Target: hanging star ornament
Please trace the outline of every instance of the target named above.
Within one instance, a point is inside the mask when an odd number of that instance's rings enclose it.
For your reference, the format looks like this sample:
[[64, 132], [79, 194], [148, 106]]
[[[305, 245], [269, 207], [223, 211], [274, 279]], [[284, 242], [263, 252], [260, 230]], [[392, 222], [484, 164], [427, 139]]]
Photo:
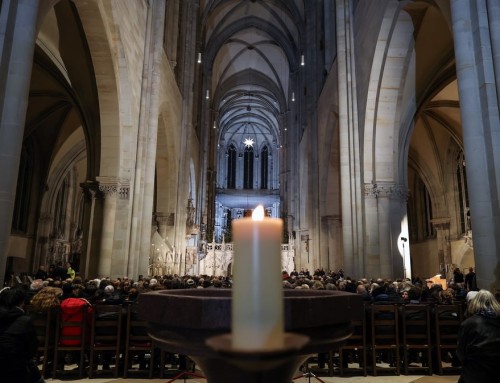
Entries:
[[245, 146], [245, 147], [249, 148], [253, 147], [254, 143], [254, 139], [252, 138], [245, 138], [243, 142]]

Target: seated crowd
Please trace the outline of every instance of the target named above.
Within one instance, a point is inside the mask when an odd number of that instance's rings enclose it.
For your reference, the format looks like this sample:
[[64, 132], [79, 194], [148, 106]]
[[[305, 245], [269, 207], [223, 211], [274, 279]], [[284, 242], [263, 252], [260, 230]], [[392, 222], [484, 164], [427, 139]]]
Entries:
[[[26, 286], [26, 304], [36, 304], [46, 295], [56, 294], [59, 302], [71, 297], [84, 298], [91, 304], [119, 304], [135, 302], [141, 293], [164, 289], [215, 288], [231, 288], [233, 282], [230, 277], [201, 275], [197, 276], [186, 275], [182, 276], [170, 275], [147, 277], [140, 277], [137, 281], [124, 277], [120, 278], [84, 279], [77, 275], [72, 278], [58, 278], [34, 279], [30, 286]], [[397, 304], [412, 303], [426, 303], [447, 304], [455, 302], [464, 302], [468, 292], [463, 283], [449, 282], [445, 290], [440, 283], [429, 286], [418, 278], [393, 280], [379, 278], [370, 280], [363, 278], [358, 280], [348, 276], [344, 276], [343, 270], [326, 272], [319, 269], [312, 274], [306, 270], [289, 272], [283, 271], [283, 288], [291, 289], [337, 290], [360, 294], [366, 302], [385, 302]]]
[[[29, 286], [25, 286], [25, 299], [24, 304], [39, 312], [59, 308], [64, 315], [65, 301], [69, 299], [80, 299], [91, 308], [96, 305], [120, 305], [125, 306], [135, 303], [142, 293], [163, 289], [216, 288], [226, 289], [231, 288], [233, 282], [230, 277], [201, 275], [167, 275], [147, 277], [139, 277], [137, 281], [127, 277], [113, 278], [84, 279], [72, 270], [69, 264], [64, 268], [60, 265], [49, 268], [49, 273], [42, 268], [34, 275], [35, 279]], [[358, 279], [346, 276], [342, 270], [326, 272], [320, 268], [311, 273], [307, 270], [289, 272], [283, 271], [282, 276], [284, 289], [339, 290], [362, 295], [366, 304], [396, 304], [400, 305], [420, 303], [441, 304], [464, 303], [464, 310], [468, 291], [462, 282], [449, 281], [445, 290], [441, 284], [429, 285], [419, 278], [391, 280], [379, 278], [370, 280], [365, 278]]]

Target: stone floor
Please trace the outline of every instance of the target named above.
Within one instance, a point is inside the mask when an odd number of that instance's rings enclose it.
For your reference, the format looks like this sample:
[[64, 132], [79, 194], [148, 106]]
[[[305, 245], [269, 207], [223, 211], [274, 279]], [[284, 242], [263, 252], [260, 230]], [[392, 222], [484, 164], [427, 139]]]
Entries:
[[[308, 366], [317, 377], [311, 376], [303, 376], [302, 372], [298, 371], [292, 383], [457, 383], [459, 375], [434, 375], [430, 376], [426, 375], [404, 375], [394, 376], [390, 371], [381, 372], [381, 375], [376, 377], [372, 376], [357, 376], [341, 377], [337, 375], [332, 377], [327, 375], [328, 371], [325, 369], [319, 369], [315, 363]], [[58, 379], [46, 379], [46, 383], [80, 383], [84, 382], [101, 383], [168, 383], [179, 371], [173, 369], [168, 371], [167, 377], [150, 379], [146, 378], [111, 378], [75, 379], [74, 375], [70, 375], [62, 380]], [[189, 383], [207, 383], [206, 379], [186, 376], [186, 378], [182, 377], [172, 382], [178, 383], [182, 382]], [[67, 372], [76, 371], [78, 365], [72, 365], [67, 367]], [[388, 367], [386, 363], [376, 364], [380, 367]], [[197, 375], [203, 373], [196, 368]], [[349, 364], [349, 367], [353, 368], [358, 366]], [[334, 372], [338, 373], [337, 368]], [[101, 365], [98, 369], [101, 370]]]
[[[295, 379], [294, 382], [301, 383], [321, 383], [321, 381], [328, 383], [456, 383], [458, 380], [458, 376], [453, 375], [447, 376], [421, 376], [415, 375], [407, 376], [402, 375], [398, 376], [380, 376], [374, 377], [370, 376], [364, 377], [340, 377], [336, 376], [332, 377], [320, 377], [321, 380], [317, 380], [313, 378], [310, 379], [306, 377]], [[158, 379], [102, 379], [98, 378], [96, 379], [68, 380], [48, 379], [47, 382], [52, 382], [73, 383], [85, 381], [95, 383], [164, 383], [168, 382], [168, 378]], [[185, 382], [194, 383], [206, 383], [206, 380], [202, 379], [189, 378]], [[184, 379], [175, 380], [175, 383], [184, 382]]]
[[[378, 377], [369, 376], [365, 377], [361, 376], [342, 377], [338, 376], [329, 377], [321, 375], [316, 378], [314, 377], [301, 376], [299, 372], [293, 383], [379, 383], [457, 383], [458, 379], [458, 375], [448, 375], [442, 376], [434, 375], [430, 376], [414, 375], [407, 376], [403, 375], [398, 376], [390, 375], [376, 376]], [[71, 380], [47, 379], [46, 382], [57, 383], [79, 383], [83, 382], [102, 383], [163, 383], [170, 382], [171, 378], [155, 378], [151, 379], [143, 378], [129, 378], [125, 379], [121, 378], [116, 379], [112, 378], [95, 378], [91, 379], [85, 378], [80, 380]], [[197, 383], [206, 383], [205, 379], [189, 377], [183, 377], [174, 381], [176, 383], [182, 382]]]

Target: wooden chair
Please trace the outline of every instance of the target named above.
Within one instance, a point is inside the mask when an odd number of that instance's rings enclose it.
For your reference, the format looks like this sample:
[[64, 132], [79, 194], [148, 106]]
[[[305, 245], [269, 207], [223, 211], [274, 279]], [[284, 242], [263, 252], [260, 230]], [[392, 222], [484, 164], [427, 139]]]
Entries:
[[[58, 370], [60, 353], [76, 352], [79, 355], [78, 364], [78, 375], [80, 379], [83, 377], [84, 369], [85, 354], [87, 350], [88, 342], [87, 334], [88, 330], [88, 320], [87, 318], [89, 306], [83, 306], [79, 308], [81, 316], [81, 320], [62, 320], [62, 312], [57, 317], [56, 332], [53, 365], [53, 379], [55, 379], [58, 371], [65, 372], [64, 371], [64, 360], [61, 365], [62, 369]], [[75, 335], [66, 333], [63, 328], [69, 329], [76, 334]]]
[[55, 328], [56, 318], [60, 312], [57, 308], [46, 311], [35, 310], [33, 306], [27, 305], [24, 309], [27, 314], [31, 317], [36, 329], [38, 342], [37, 363], [42, 365], [42, 369], [41, 373], [44, 378], [47, 378], [47, 369], [49, 361], [52, 357], [54, 352], [54, 343], [56, 327]]
[[[432, 375], [432, 347], [431, 330], [430, 307], [425, 304], [408, 304], [401, 306], [402, 339], [404, 374], [408, 375], [410, 370], [415, 371], [427, 371], [428, 375]], [[410, 366], [412, 350], [422, 353], [421, 366]], [[426, 356], [424, 364], [424, 355]]]
[[179, 359], [177, 354], [173, 354], [168, 352], [164, 350], [160, 350], [160, 368], [159, 373], [160, 373], [159, 377], [162, 378], [167, 377], [170, 370], [172, 370], [176, 373], [180, 372], [179, 365]]
[[463, 310], [462, 305], [435, 305], [434, 310], [435, 334], [434, 332], [436, 358], [439, 375], [443, 375], [444, 371], [455, 372], [460, 371], [460, 366], [455, 366], [443, 367], [443, 353], [449, 353], [453, 356], [456, 352], [458, 340], [458, 336], [460, 325], [463, 319]]
[[[121, 344], [122, 324], [122, 305], [95, 305], [92, 314], [92, 329], [90, 346], [89, 377], [92, 378], [97, 371], [99, 363], [103, 365], [103, 373], [105, 364], [113, 364], [105, 358], [110, 354], [114, 354], [114, 371], [113, 375], [116, 379], [119, 373]], [[99, 356], [100, 362], [97, 360]]]
[[[346, 342], [346, 343], [339, 348], [339, 370], [340, 376], [345, 376], [345, 372], [354, 372], [358, 373], [361, 372], [363, 376], [367, 376], [367, 341], [366, 320], [366, 316], [363, 314], [363, 320], [352, 321], [353, 332], [350, 338]], [[347, 364], [344, 357], [350, 352], [358, 358], [359, 368], [353, 368], [345, 367]]]
[[124, 373], [123, 377], [126, 379], [131, 371], [138, 371], [131, 368], [133, 356], [135, 355], [139, 355], [143, 357], [147, 354], [150, 354], [148, 378], [152, 378], [153, 374], [155, 353], [154, 343], [152, 338], [147, 333], [147, 326], [146, 321], [140, 320], [137, 313], [137, 304], [130, 304], [127, 309], [126, 330], [126, 338], [124, 350]]
[[[400, 375], [400, 351], [398, 313], [398, 306], [390, 304], [372, 304], [370, 308], [371, 312], [371, 341], [372, 363], [372, 372], [375, 377], [379, 371], [395, 371], [396, 375]], [[386, 351], [388, 354], [389, 367], [377, 366], [377, 357], [382, 351]]]

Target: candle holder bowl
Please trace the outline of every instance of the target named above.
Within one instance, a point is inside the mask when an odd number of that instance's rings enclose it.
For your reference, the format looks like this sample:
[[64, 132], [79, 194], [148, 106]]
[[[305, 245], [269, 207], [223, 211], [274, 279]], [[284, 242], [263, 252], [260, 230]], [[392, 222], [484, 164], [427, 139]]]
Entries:
[[231, 289], [182, 289], [180, 290], [163, 290], [142, 294], [139, 299], [139, 316], [147, 321], [149, 334], [163, 350], [188, 356], [201, 368], [209, 383], [261, 383], [266, 382], [281, 383], [289, 383], [293, 374], [311, 355], [336, 349], [352, 334], [351, 321], [361, 319], [363, 314], [363, 301], [360, 295], [338, 291], [316, 290], [284, 290], [285, 328], [288, 343], [284, 350], [247, 352], [233, 350], [229, 342], [231, 330]]

